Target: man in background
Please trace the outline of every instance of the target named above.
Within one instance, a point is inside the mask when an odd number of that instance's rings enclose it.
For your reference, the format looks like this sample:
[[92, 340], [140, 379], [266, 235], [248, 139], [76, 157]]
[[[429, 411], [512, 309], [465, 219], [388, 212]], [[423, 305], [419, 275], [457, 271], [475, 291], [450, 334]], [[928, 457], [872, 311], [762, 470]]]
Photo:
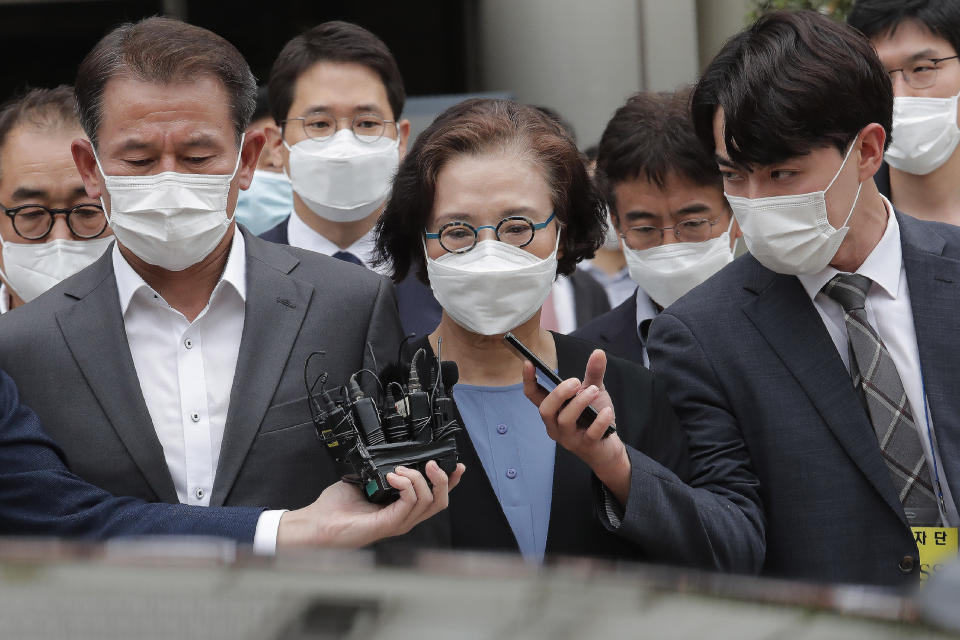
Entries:
[[629, 98], [608, 123], [600, 141], [596, 179], [604, 191], [615, 230], [623, 244], [623, 252], [632, 281], [640, 286], [633, 295], [613, 310], [597, 318], [574, 333], [616, 355], [647, 365], [648, 360], [644, 344], [649, 323], [657, 314], [733, 260], [732, 246], [739, 231], [724, 197], [722, 183], [714, 161], [697, 140], [689, 113], [689, 91], [673, 93], [639, 93]]
[[897, 208], [918, 218], [960, 225], [960, 114], [957, 109], [960, 91], [960, 3], [953, 0], [857, 0], [847, 21], [870, 39], [892, 82], [894, 95], [893, 122], [890, 145], [885, 154], [885, 164], [876, 176], [878, 186]]
[[53, 89], [33, 89], [0, 107], [0, 215], [0, 236], [2, 243], [0, 254], [0, 314], [20, 306], [92, 263], [103, 254], [114, 238], [100, 203], [87, 195], [70, 151], [71, 141], [84, 135], [74, 112], [74, 95], [71, 87], [61, 85]]

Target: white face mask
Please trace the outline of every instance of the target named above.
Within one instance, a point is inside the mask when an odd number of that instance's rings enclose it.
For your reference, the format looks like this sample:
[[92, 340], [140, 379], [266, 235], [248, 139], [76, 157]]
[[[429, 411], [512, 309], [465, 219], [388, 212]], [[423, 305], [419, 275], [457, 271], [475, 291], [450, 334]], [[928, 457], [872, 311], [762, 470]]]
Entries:
[[29, 302], [57, 284], [88, 266], [98, 259], [115, 239], [111, 236], [88, 240], [58, 239], [43, 243], [23, 243], [3, 242], [2, 250], [4, 267], [0, 274], [14, 292], [25, 302]]
[[894, 101], [891, 143], [885, 154], [885, 159], [891, 167], [915, 175], [927, 175], [942, 166], [951, 156], [960, 141], [960, 128], [957, 124], [958, 96], [948, 98], [896, 97]]
[[[109, 210], [102, 198], [105, 213], [118, 241], [146, 263], [171, 271], [181, 271], [201, 261], [208, 256], [224, 237], [232, 221], [226, 212], [231, 183], [239, 167], [240, 152], [232, 173], [228, 175], [190, 174], [167, 172], [145, 176], [108, 176], [96, 158], [111, 200]], [[242, 136], [239, 149], [244, 145]]]
[[838, 171], [824, 190], [805, 194], [754, 198], [737, 197], [725, 194], [742, 232], [748, 250], [761, 264], [775, 272], [788, 275], [813, 274], [825, 268], [833, 258], [849, 230], [848, 223], [858, 200], [862, 184], [858, 184], [857, 192], [846, 219], [839, 230], [829, 223], [825, 195], [840, 174], [855, 145], [856, 139], [848, 150]]
[[461, 254], [448, 253], [435, 260], [426, 255], [426, 265], [431, 287], [437, 300], [443, 309], [457, 324], [474, 333], [481, 335], [499, 335], [517, 327], [533, 317], [543, 304], [551, 290], [557, 269], [558, 232], [557, 242], [551, 255], [543, 259], [525, 250], [497, 240], [481, 240], [472, 250]]
[[259, 235], [269, 230], [291, 215], [293, 208], [293, 197], [289, 179], [282, 173], [258, 169], [254, 173], [250, 186], [247, 190], [239, 192], [234, 215], [237, 222], [243, 224], [253, 235]]
[[289, 153], [290, 179], [294, 191], [312, 212], [324, 218], [336, 222], [348, 222], [360, 220], [370, 215], [384, 203], [390, 192], [392, 180], [399, 165], [399, 140], [383, 136], [373, 142], [361, 142], [350, 129], [342, 129], [325, 142], [307, 139], [290, 146], [284, 141]]
[[623, 250], [631, 278], [655, 302], [665, 309], [693, 288], [703, 282], [733, 260], [729, 236], [733, 221], [732, 217], [727, 231], [715, 238], [700, 242], [682, 242], [666, 244], [643, 250], [634, 250], [623, 244]]

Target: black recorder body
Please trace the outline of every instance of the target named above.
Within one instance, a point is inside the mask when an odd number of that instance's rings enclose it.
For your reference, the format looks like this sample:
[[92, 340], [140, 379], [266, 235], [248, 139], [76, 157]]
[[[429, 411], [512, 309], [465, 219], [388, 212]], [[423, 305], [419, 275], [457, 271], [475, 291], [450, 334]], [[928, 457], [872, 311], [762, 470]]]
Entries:
[[[320, 440], [338, 465], [353, 470], [342, 477], [346, 481], [358, 485], [369, 501], [380, 504], [394, 502], [400, 494], [386, 481], [386, 476], [398, 466], [416, 469], [425, 475], [425, 465], [433, 459], [447, 475], [455, 470], [458, 459], [455, 435], [461, 428], [455, 417], [452, 388], [459, 377], [456, 362], [442, 362], [438, 356], [430, 372], [430, 380], [422, 384], [417, 371], [418, 362], [426, 353], [421, 348], [413, 358], [407, 375], [401, 365], [389, 367], [378, 374], [368, 368], [351, 375], [348, 385], [329, 390], [325, 388], [326, 373], [321, 374], [311, 385], [307, 377], [308, 358], [305, 368], [305, 378], [312, 419]], [[377, 392], [371, 395], [362, 389], [358, 379], [364, 372], [375, 378]]]

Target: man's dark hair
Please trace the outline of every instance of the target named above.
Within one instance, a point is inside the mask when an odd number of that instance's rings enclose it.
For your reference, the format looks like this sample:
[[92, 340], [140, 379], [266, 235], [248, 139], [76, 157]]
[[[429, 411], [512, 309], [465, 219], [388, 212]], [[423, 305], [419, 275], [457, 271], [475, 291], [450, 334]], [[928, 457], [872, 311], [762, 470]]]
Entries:
[[695, 134], [689, 108], [690, 93], [689, 89], [676, 92], [642, 93], [633, 94], [615, 113], [604, 130], [599, 145], [596, 177], [614, 213], [616, 209], [613, 187], [618, 183], [641, 178], [661, 189], [665, 189], [668, 178], [675, 175], [699, 186], [722, 188], [722, 182], [714, 158], [703, 149]]
[[836, 23], [813, 11], [771, 12], [728, 41], [704, 72], [693, 93], [691, 104], [693, 121], [697, 135], [704, 147], [714, 154], [713, 121], [717, 109], [722, 108], [725, 126], [724, 140], [730, 159], [737, 164], [765, 166], [807, 153], [816, 148], [833, 145], [843, 154], [858, 133], [868, 124], [879, 123], [887, 133], [887, 145], [892, 124], [893, 95], [890, 79], [869, 41], [859, 32], [846, 25]]
[[251, 122], [254, 122], [263, 118], [271, 116], [270, 112], [269, 103], [268, 90], [266, 86], [260, 86], [257, 91], [256, 102], [256, 106], [251, 118]]
[[571, 274], [580, 260], [592, 257], [603, 242], [605, 233], [605, 214], [601, 197], [589, 176], [579, 151], [566, 132], [556, 121], [535, 108], [507, 100], [474, 98], [457, 104], [440, 114], [419, 137], [400, 165], [390, 197], [376, 227], [378, 263], [392, 266], [394, 281], [400, 282], [410, 271], [427, 283], [426, 265], [423, 248], [424, 231], [433, 211], [437, 177], [442, 168], [458, 157], [508, 152], [528, 159], [542, 170], [551, 191], [552, 209], [562, 226], [557, 273], [565, 275]]
[[122, 24], [103, 37], [85, 57], [78, 68], [75, 86], [77, 109], [82, 127], [93, 144], [97, 142], [96, 135], [102, 119], [102, 101], [105, 85], [115, 76], [128, 76], [139, 81], [165, 84], [190, 81], [201, 76], [212, 76], [222, 83], [228, 93], [237, 142], [250, 123], [256, 104], [256, 81], [245, 59], [231, 43], [211, 31], [170, 18], [152, 17], [137, 22]]
[[9, 134], [17, 127], [23, 125], [47, 132], [74, 130], [79, 124], [74, 108], [74, 95], [73, 88], [67, 85], [60, 85], [52, 89], [44, 88], [31, 88], [0, 106], [0, 150], [6, 144]]
[[847, 20], [848, 24], [856, 28], [869, 38], [880, 36], [892, 35], [902, 23], [913, 20], [921, 24], [932, 33], [948, 41], [952, 46], [955, 53], [960, 53], [960, 3], [956, 0], [857, 0]]
[[289, 111], [294, 99], [294, 91], [298, 77], [318, 62], [355, 63], [368, 67], [377, 73], [384, 85], [394, 120], [399, 120], [405, 101], [405, 90], [400, 72], [392, 53], [383, 41], [367, 29], [351, 23], [340, 21], [329, 21], [316, 26], [290, 40], [283, 48], [272, 66], [269, 81], [269, 95], [271, 114], [278, 125], [289, 117]]

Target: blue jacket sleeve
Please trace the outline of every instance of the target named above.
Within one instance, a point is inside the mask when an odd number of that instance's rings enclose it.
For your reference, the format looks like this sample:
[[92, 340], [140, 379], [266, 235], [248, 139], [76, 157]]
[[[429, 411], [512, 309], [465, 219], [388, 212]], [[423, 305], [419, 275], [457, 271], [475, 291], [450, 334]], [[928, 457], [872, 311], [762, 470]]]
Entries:
[[98, 539], [120, 536], [170, 534], [174, 535], [197, 534], [229, 538], [244, 543], [252, 543], [258, 519], [264, 509], [243, 507], [193, 507], [179, 504], [147, 503], [134, 498], [114, 496], [70, 473], [59, 448], [44, 432], [37, 416], [20, 402], [15, 383], [6, 373], [0, 371], [0, 535], [44, 535]]

